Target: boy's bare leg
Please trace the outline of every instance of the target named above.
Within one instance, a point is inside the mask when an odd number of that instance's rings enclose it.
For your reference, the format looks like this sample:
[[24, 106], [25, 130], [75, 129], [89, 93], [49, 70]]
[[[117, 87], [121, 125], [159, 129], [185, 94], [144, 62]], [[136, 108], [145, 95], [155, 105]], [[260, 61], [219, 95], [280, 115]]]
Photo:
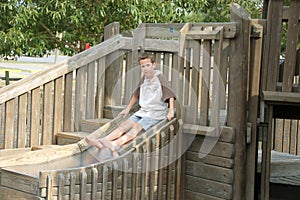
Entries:
[[105, 138], [111, 141], [116, 139], [118, 138], [124, 133], [130, 130], [134, 124], [134, 122], [132, 120], [128, 119], [127, 120], [121, 123], [120, 126], [113, 131], [108, 135]]
[[138, 133], [143, 130], [143, 129], [140, 124], [136, 123], [135, 123], [132, 129], [131, 128], [128, 132], [117, 139], [111, 142], [114, 147], [120, 146], [128, 142], [137, 137]]
[[141, 125], [133, 122], [134, 123], [133, 126], [128, 132], [117, 139], [113, 141], [108, 140], [106, 137], [102, 138], [99, 139], [102, 144], [110, 149], [111, 151], [115, 151], [115, 147], [120, 146], [135, 138], [142, 129]]
[[85, 140], [89, 145], [91, 145], [95, 146], [99, 149], [103, 148], [103, 144], [98, 140], [100, 139], [93, 139], [86, 137]]

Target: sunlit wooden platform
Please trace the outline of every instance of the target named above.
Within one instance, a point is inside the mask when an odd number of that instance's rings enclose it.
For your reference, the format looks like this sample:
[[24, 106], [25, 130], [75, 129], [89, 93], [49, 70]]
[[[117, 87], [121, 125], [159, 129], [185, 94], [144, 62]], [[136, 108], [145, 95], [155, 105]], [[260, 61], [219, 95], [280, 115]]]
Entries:
[[[270, 178], [270, 182], [272, 183], [289, 185], [300, 186], [300, 156], [292, 155], [291, 154], [274, 151], [271, 151], [271, 161], [270, 174], [271, 172]], [[261, 156], [262, 154], [260, 150], [258, 153], [258, 172], [260, 172], [261, 168]]]

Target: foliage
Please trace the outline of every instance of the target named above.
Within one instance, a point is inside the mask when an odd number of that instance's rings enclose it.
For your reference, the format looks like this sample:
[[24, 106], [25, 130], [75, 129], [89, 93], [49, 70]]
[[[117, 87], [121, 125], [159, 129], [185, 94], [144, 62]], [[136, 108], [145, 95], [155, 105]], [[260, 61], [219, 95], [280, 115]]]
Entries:
[[121, 26], [121, 31], [129, 30], [133, 29], [143, 22], [156, 23], [169, 22], [180, 23], [184, 22], [219, 21], [229, 21], [230, 3], [236, 2], [242, 5], [257, 17], [259, 13], [259, 4], [262, 0], [253, 1], [233, 0], [219, 0], [215, 1], [211, 0], [147, 0], [73, 0], [2, 0], [0, 4], [1, 19], [0, 24], [0, 55], [7, 55], [11, 54], [18, 55], [44, 55], [57, 48], [64, 54], [71, 55], [84, 50], [86, 42], [94, 45], [100, 42], [103, 36], [104, 27], [111, 22], [118, 21]]

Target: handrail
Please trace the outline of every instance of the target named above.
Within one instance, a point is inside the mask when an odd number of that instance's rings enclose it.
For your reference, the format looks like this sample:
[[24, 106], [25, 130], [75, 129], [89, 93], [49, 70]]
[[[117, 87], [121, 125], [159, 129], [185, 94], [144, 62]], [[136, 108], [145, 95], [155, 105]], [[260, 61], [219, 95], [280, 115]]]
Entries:
[[0, 104], [1, 104], [9, 100], [25, 93], [31, 90], [49, 82], [57, 78], [75, 70], [82, 66], [86, 65], [92, 61], [96, 60], [109, 54], [123, 47], [124, 45], [123, 37], [121, 35], [117, 35], [93, 47], [74, 56], [67, 60], [60, 63], [54, 65], [44, 70], [38, 72], [17, 82], [14, 84], [4, 87], [0, 89]]

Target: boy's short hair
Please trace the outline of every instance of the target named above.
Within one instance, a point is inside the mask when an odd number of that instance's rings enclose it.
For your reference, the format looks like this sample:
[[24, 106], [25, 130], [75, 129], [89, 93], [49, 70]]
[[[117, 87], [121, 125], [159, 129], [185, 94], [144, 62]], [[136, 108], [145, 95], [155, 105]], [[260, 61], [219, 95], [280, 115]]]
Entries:
[[153, 54], [149, 52], [145, 52], [143, 53], [142, 53], [140, 57], [138, 59], [139, 63], [141, 61], [139, 60], [143, 60], [149, 58], [150, 58], [152, 63], [156, 62], [155, 61]]

